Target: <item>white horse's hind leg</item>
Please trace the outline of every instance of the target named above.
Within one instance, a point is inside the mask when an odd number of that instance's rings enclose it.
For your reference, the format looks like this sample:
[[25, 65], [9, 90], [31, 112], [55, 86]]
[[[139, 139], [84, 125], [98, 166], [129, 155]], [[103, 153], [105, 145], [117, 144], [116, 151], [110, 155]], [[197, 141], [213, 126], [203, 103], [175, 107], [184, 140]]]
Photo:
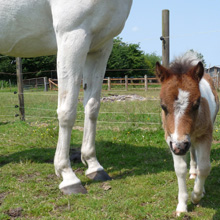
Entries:
[[86, 189], [81, 185], [81, 182], [76, 176], [72, 170], [69, 158], [69, 150], [71, 135], [72, 128], [74, 124], [76, 117], [76, 111], [79, 91], [83, 73], [83, 69], [90, 44], [89, 40], [85, 39], [86, 34], [81, 30], [77, 30], [57, 37], [58, 49], [57, 63], [58, 73], [58, 84], [59, 88], [58, 101], [58, 110], [57, 110], [59, 122], [59, 137], [54, 162], [56, 174], [63, 177], [63, 180], [59, 187], [64, 194], [79, 193], [87, 193]]
[[82, 161], [88, 164], [88, 168], [86, 172], [87, 177], [94, 180], [99, 180], [103, 181], [111, 179], [99, 163], [96, 157], [95, 144], [96, 126], [100, 105], [100, 94], [101, 92], [103, 79], [108, 59], [112, 49], [112, 39], [101, 50], [97, 52], [88, 54], [86, 62], [86, 66], [83, 77], [84, 91], [84, 99], [85, 115], [84, 132], [83, 141], [82, 145], [81, 152]]
[[188, 178], [193, 179], [195, 179], [197, 175], [197, 164], [196, 159], [197, 161], [196, 156], [196, 154], [195, 149], [196, 148], [192, 147], [190, 149], [190, 172], [189, 170], [190, 177]]
[[197, 177], [195, 181], [194, 187], [191, 198], [193, 203], [196, 204], [199, 202], [204, 195], [205, 189], [204, 191], [204, 187], [205, 181], [210, 172], [211, 168], [210, 160], [210, 156], [211, 142], [207, 141], [197, 146], [196, 151], [197, 152], [197, 156], [198, 164], [197, 163], [198, 168]]

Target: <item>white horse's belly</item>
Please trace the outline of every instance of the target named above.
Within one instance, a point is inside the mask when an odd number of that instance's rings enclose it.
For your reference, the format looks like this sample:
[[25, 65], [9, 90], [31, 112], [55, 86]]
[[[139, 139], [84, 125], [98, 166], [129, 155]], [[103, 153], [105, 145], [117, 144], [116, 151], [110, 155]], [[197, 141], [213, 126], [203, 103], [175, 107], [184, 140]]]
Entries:
[[0, 54], [5, 54], [13, 56], [27, 57], [31, 57], [56, 54], [58, 48], [56, 39], [61, 36], [65, 38], [64, 35], [71, 32], [74, 34], [74, 30], [83, 29], [86, 35], [90, 35], [91, 52], [98, 50], [109, 40], [120, 33], [128, 16], [132, 2], [132, 0], [67, 0], [63, 1], [55, 0], [0, 0]]
[[50, 6], [46, 0], [37, 0], [21, 1], [18, 5], [18, 0], [0, 0], [0, 53], [9, 55], [14, 56], [29, 57], [45, 55], [51, 55], [56, 53], [57, 48], [55, 35], [53, 27], [51, 11]]

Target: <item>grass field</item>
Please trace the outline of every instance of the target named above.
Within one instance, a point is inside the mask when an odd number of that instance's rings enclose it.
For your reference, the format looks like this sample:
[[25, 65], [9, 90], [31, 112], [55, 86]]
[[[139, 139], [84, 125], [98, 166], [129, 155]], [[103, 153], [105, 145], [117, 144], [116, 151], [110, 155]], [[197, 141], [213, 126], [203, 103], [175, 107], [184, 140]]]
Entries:
[[[206, 182], [206, 195], [197, 206], [192, 205], [189, 198], [188, 205], [189, 212], [176, 218], [175, 213], [177, 202], [178, 187], [171, 154], [164, 140], [164, 133], [161, 127], [159, 101], [153, 99], [158, 99], [159, 90], [150, 90], [146, 93], [140, 90], [118, 91], [103, 92], [102, 97], [117, 94], [136, 94], [151, 100], [145, 101], [103, 102], [101, 106], [98, 122], [96, 142], [97, 155], [100, 162], [113, 179], [109, 182], [93, 182], [87, 179], [84, 174], [85, 168], [82, 163], [72, 163], [72, 167], [89, 193], [85, 195], [77, 195], [65, 196], [59, 191], [58, 186], [61, 181], [54, 173], [53, 159], [58, 135], [58, 123], [56, 119], [57, 92], [41, 92], [25, 91], [25, 104], [26, 122], [22, 122], [13, 116], [18, 113], [18, 108], [13, 107], [18, 104], [17, 96], [9, 91], [0, 91], [0, 219], [89, 219], [93, 220], [107, 219], [111, 220], [116, 219], [156, 219], [161, 220], [166, 219], [220, 219], [220, 117], [218, 116], [214, 131], [214, 138], [211, 155], [212, 171]], [[80, 148], [82, 138], [83, 118], [82, 93], [80, 93], [77, 121], [72, 133], [71, 148], [76, 149]], [[187, 180], [188, 191], [190, 196], [193, 186], [193, 180]]]

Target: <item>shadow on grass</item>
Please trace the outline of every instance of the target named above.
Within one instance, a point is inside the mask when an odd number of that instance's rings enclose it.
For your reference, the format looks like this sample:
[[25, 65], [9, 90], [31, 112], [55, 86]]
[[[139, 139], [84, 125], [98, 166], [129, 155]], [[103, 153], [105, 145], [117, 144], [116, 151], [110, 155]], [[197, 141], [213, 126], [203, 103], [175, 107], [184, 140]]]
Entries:
[[10, 123], [11, 125], [11, 122], [0, 122], [0, 126], [9, 124]]
[[[206, 192], [204, 198], [202, 198], [199, 204], [199, 206], [204, 207], [211, 209], [214, 209], [216, 212], [212, 219], [215, 220], [219, 220], [220, 218], [220, 173], [220, 166], [216, 165], [213, 167], [212, 167], [210, 175], [207, 178], [205, 184], [205, 190]], [[212, 149], [211, 154], [211, 160], [214, 161], [220, 161], [220, 150], [219, 148], [217, 149]], [[192, 204], [190, 204], [190, 205], [188, 208], [189, 212], [193, 212], [194, 211], [196, 206]]]
[[[173, 164], [171, 155], [167, 148], [158, 148], [151, 146], [138, 146], [108, 142], [101, 141], [96, 143], [96, 149], [98, 158], [100, 163], [108, 172], [113, 173], [113, 179], [121, 178], [125, 178], [126, 176], [141, 175], [151, 173], [156, 173], [167, 170], [173, 170]], [[22, 161], [28, 161], [38, 163], [53, 163], [55, 152], [55, 148], [32, 148], [25, 150], [3, 156], [0, 156], [0, 167], [1, 167], [9, 163], [19, 163]], [[74, 148], [79, 148], [79, 145], [74, 145]], [[73, 164], [73, 170], [75, 165]], [[84, 166], [83, 164], [80, 166]]]
[[[151, 174], [158, 173], [166, 171], [174, 171], [172, 157], [168, 149], [168, 148], [157, 147], [153, 146], [137, 146], [133, 145], [123, 144], [114, 143], [106, 141], [98, 141], [96, 145], [97, 154], [99, 161], [105, 169], [110, 175], [114, 179], [121, 179], [125, 178], [129, 176], [134, 176]], [[10, 163], [18, 163], [26, 160], [37, 163], [53, 163], [53, 160], [55, 152], [55, 148], [32, 148], [30, 149], [10, 154], [6, 156], [0, 156], [0, 167]], [[201, 206], [216, 210], [216, 213], [213, 219], [220, 219], [220, 167], [216, 165], [212, 169], [210, 174], [206, 181], [206, 193], [205, 197], [201, 200], [200, 204]], [[211, 155], [212, 161], [220, 161], [220, 148], [212, 149], [212, 153]], [[74, 170], [79, 167], [85, 167], [81, 164], [73, 164], [72, 166]], [[188, 206], [189, 212], [194, 212], [195, 206], [193, 205]], [[74, 145], [74, 148], [79, 148], [79, 145]], [[87, 184], [92, 184], [89, 179]]]
[[39, 163], [53, 163], [54, 153], [55, 155], [55, 149], [53, 148], [32, 148], [30, 149], [21, 151], [3, 156], [0, 156], [0, 167], [5, 165], [9, 163], [19, 163], [25, 161], [29, 161]]
[[219, 220], [220, 218], [220, 167], [218, 161], [220, 161], [220, 148], [216, 148], [211, 150], [211, 161], [213, 161], [214, 166], [212, 167], [210, 175], [207, 178], [205, 185], [206, 192], [205, 196], [202, 200], [201, 202], [201, 206], [202, 206], [216, 210], [216, 214], [213, 216], [213, 220]]

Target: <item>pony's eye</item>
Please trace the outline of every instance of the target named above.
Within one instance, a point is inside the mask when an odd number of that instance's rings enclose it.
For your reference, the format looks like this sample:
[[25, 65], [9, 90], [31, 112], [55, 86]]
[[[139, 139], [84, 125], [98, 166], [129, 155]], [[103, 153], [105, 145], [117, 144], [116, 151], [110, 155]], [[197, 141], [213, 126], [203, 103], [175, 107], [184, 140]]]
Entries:
[[198, 99], [197, 100], [193, 105], [192, 108], [194, 111], [198, 110], [198, 109], [200, 105], [200, 98]]
[[165, 113], [167, 116], [168, 112], [167, 107], [165, 105], [161, 104], [161, 107], [162, 109]]

